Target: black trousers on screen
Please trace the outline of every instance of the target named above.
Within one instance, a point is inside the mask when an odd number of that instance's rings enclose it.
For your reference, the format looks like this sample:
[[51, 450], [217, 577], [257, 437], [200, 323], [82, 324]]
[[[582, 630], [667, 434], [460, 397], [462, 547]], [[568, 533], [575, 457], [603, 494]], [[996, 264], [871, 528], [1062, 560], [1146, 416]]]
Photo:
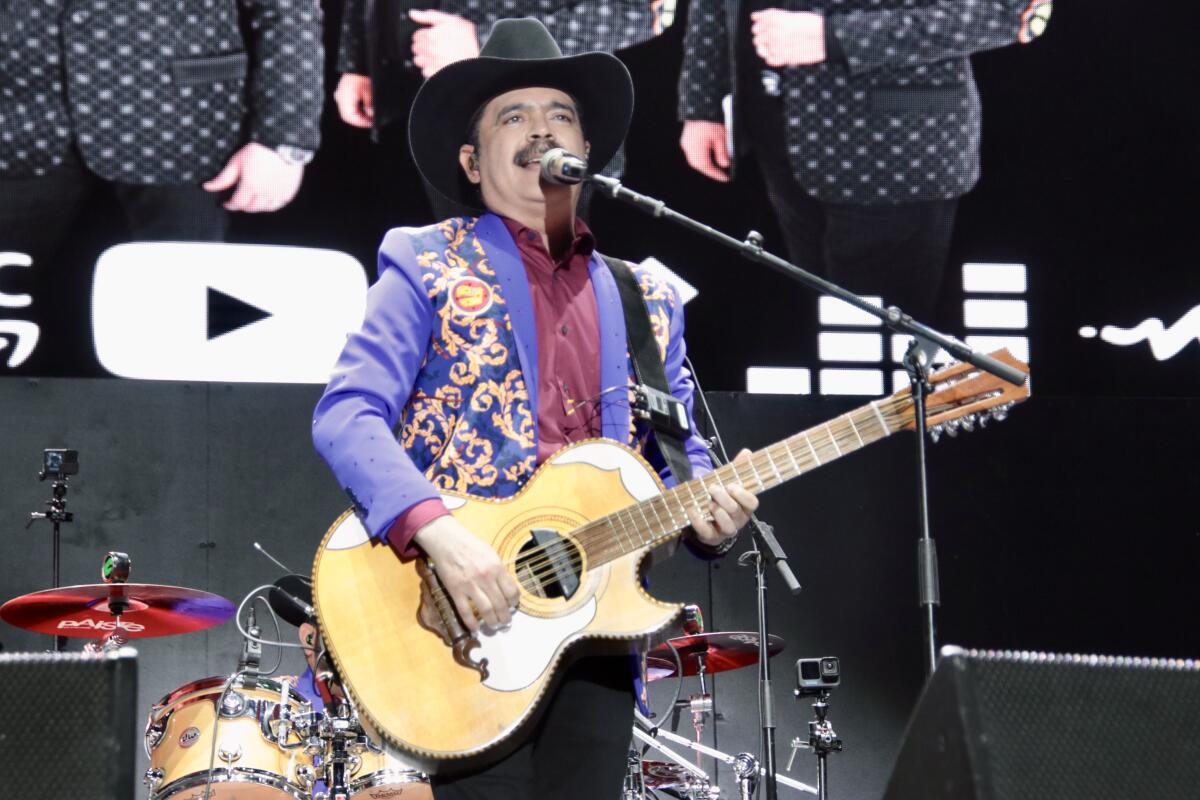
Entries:
[[87, 169], [76, 149], [72, 147], [63, 163], [42, 177], [10, 178], [0, 177], [0, 249], [15, 250], [32, 255], [37, 265], [38, 257], [50, 258], [60, 246], [85, 220], [90, 204], [115, 201], [122, 213], [128, 231], [117, 232], [117, 241], [163, 240], [218, 241], [224, 240], [228, 227], [228, 214], [221, 205], [223, 198], [196, 185], [138, 185], [105, 181]]
[[114, 244], [130, 241], [224, 241], [229, 227], [229, 214], [221, 205], [225, 196], [207, 192], [199, 185], [136, 185], [104, 181], [87, 168], [73, 146], [64, 162], [42, 177], [10, 178], [0, 176], [0, 252], [15, 251], [32, 257], [31, 270], [6, 270], [0, 292], [31, 294], [32, 306], [12, 315], [34, 320], [43, 331], [34, 353], [22, 368], [31, 374], [72, 375], [99, 368], [90, 344], [90, 298], [93, 267], [101, 251]]
[[435, 800], [613, 800], [621, 794], [632, 732], [634, 697], [629, 656], [589, 656], [568, 667], [541, 720], [518, 749], [501, 761], [476, 772], [457, 776], [434, 776], [432, 783]]

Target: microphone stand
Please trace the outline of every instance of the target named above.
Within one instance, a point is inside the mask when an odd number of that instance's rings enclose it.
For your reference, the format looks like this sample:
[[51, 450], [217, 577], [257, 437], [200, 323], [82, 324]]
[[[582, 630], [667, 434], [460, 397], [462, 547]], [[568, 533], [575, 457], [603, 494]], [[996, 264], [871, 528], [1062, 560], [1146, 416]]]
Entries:
[[[776, 736], [771, 678], [766, 594], [767, 590], [767, 563], [778, 569], [790, 593], [794, 595], [801, 591], [801, 586], [789, 566], [786, 554], [776, 537], [772, 526], [759, 520], [752, 513], [748, 525], [752, 534], [753, 547], [737, 559], [740, 566], [753, 565], [755, 570], [756, 592], [759, 703], [761, 767], [768, 800], [777, 800]], [[715, 448], [709, 443], [710, 458], [718, 465], [724, 463]]]
[[957, 359], [971, 364], [1016, 386], [1023, 386], [1027, 376], [1019, 370], [987, 355], [973, 350], [966, 344], [915, 320], [896, 306], [879, 307], [838, 285], [821, 278], [764, 250], [762, 235], [752, 230], [743, 242], [669, 208], [664, 202], [633, 191], [623, 186], [619, 180], [600, 175], [588, 175], [587, 179], [597, 186], [600, 193], [631, 204], [656, 217], [668, 220], [731, 248], [747, 259], [766, 265], [816, 292], [828, 294], [878, 318], [892, 331], [931, 341]]
[[[938, 605], [936, 554], [929, 532], [926, 486], [927, 480], [924, 445], [926, 378], [927, 359], [917, 352], [920, 348], [942, 348], [953, 357], [994, 375], [1015, 386], [1023, 386], [1027, 377], [1024, 373], [988, 355], [973, 350], [966, 344], [915, 320], [896, 306], [879, 307], [838, 285], [819, 277], [764, 250], [762, 235], [752, 230], [742, 242], [668, 207], [664, 202], [628, 189], [617, 179], [594, 174], [586, 176], [599, 192], [637, 207], [656, 218], [665, 219], [728, 247], [749, 260], [760, 263], [785, 275], [815, 292], [827, 294], [876, 317], [890, 330], [913, 337], [922, 347], [911, 348], [904, 362], [912, 380], [918, 443], [919, 494], [918, 505], [922, 533], [919, 543], [919, 602], [923, 612], [923, 650], [927, 673], [931, 675], [935, 665], [936, 645], [934, 626], [934, 606]], [[763, 672], [766, 658], [760, 660], [760, 669], [769, 690], [769, 671]], [[760, 631], [760, 649], [765, 647], [765, 632]], [[773, 781], [768, 781], [768, 797], [773, 797]], [[766, 755], [773, 768], [773, 753], [767, 751]]]

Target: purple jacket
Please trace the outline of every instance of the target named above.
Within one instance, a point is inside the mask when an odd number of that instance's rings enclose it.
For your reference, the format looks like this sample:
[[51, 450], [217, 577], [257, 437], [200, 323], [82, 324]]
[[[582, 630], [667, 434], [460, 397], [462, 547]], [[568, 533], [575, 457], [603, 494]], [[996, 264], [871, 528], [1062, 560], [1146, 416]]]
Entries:
[[[450, 219], [429, 227], [391, 229], [379, 250], [378, 282], [370, 289], [363, 329], [350, 336], [313, 418], [315, 448], [329, 463], [372, 538], [384, 537], [395, 518], [414, 505], [449, 489], [489, 497], [513, 495], [536, 469], [537, 349], [533, 308], [523, 263], [503, 221], [491, 213], [476, 219]], [[684, 360], [682, 304], [671, 287], [636, 268], [672, 392], [691, 412], [693, 385]], [[613, 276], [600, 257], [593, 255], [589, 264], [600, 327], [600, 387], [626, 386], [631, 380], [623, 313]], [[668, 484], [672, 482], [649, 433], [631, 420], [626, 390], [606, 392], [601, 399], [602, 435], [643, 450]], [[703, 441], [694, 434], [685, 445], [697, 475], [712, 469]]]

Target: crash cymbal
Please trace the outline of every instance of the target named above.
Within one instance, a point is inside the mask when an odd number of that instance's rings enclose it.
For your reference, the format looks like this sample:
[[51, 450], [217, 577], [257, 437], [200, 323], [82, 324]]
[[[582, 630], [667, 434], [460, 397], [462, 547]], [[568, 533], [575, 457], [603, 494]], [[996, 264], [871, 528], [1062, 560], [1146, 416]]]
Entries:
[[143, 638], [188, 633], [206, 629], [224, 622], [234, 614], [235, 605], [221, 596], [198, 590], [173, 586], [128, 583], [79, 585], [39, 591], [12, 599], [0, 607], [0, 618], [14, 626], [39, 633], [70, 637], [96, 638], [115, 631], [117, 627], [115, 613], [120, 612], [120, 635], [126, 638]]
[[[713, 632], [673, 638], [647, 652], [647, 680], [651, 681], [674, 676], [676, 672], [676, 665], [670, 649], [678, 651], [684, 677], [698, 674], [703, 663], [703, 671], [708, 674], [740, 668], [758, 662], [758, 634], [754, 632]], [[768, 652], [772, 657], [782, 651], [785, 643], [780, 636], [768, 635]]]

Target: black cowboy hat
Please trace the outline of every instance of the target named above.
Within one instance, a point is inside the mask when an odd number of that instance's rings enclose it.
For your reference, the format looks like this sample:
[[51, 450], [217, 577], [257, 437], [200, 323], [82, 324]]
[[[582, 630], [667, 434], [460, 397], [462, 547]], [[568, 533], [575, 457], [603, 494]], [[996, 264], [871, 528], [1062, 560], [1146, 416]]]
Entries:
[[477, 189], [466, 179], [459, 163], [459, 149], [466, 141], [468, 124], [476, 111], [491, 99], [513, 89], [529, 87], [557, 88], [573, 96], [581, 107], [586, 137], [590, 145], [589, 163], [592, 170], [600, 171], [618, 150], [628, 130], [633, 108], [633, 84], [627, 69], [615, 56], [600, 51], [565, 57], [549, 32], [536, 18], [498, 20], [478, 57], [450, 64], [430, 77], [417, 92], [409, 116], [410, 146], [418, 169], [430, 184], [449, 199], [473, 207], [479, 204]]

